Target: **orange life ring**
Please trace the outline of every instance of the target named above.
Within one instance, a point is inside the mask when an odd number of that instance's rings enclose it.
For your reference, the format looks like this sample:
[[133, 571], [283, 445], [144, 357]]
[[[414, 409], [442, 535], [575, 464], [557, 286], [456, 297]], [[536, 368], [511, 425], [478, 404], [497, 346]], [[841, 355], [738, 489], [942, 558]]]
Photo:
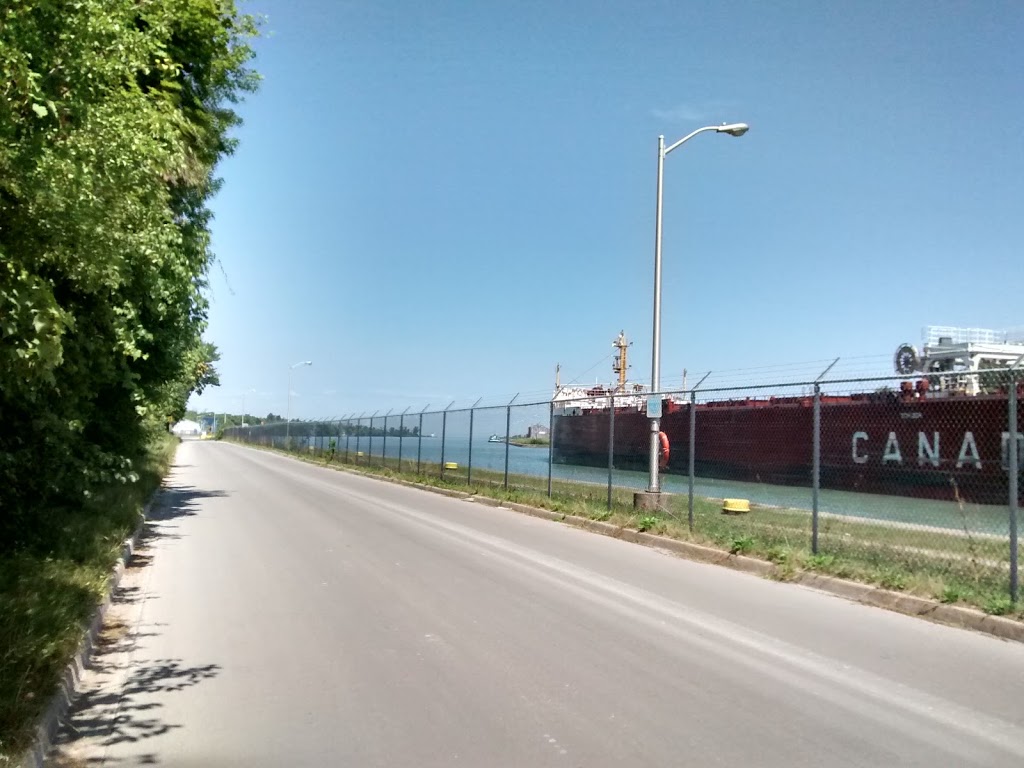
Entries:
[[670, 456], [670, 447], [669, 440], [666, 434], [663, 432], [659, 432], [660, 450], [660, 458], [659, 465], [661, 469], [667, 468]]

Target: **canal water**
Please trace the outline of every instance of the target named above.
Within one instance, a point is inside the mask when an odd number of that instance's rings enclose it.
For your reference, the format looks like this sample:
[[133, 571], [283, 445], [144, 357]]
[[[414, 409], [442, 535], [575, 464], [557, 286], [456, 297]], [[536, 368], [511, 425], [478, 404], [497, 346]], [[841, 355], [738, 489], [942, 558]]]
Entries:
[[[1010, 532], [1008, 507], [950, 502], [822, 489], [819, 495], [819, 510], [824, 513], [898, 523], [1005, 536]], [[745, 498], [755, 504], [802, 510], [811, 510], [811, 488], [805, 488], [723, 480], [696, 477], [694, 484], [694, 495], [711, 498]], [[440, 437], [404, 438], [389, 436], [386, 441], [381, 437], [359, 437], [349, 436], [348, 442], [349, 455], [361, 450], [367, 456], [380, 458], [385, 449], [387, 458], [398, 459], [400, 447], [403, 460], [416, 461], [418, 447], [422, 462], [438, 464], [442, 459], [442, 441]], [[509, 449], [509, 473], [547, 478], [549, 450], [546, 446], [521, 447], [512, 445]], [[486, 436], [472, 442], [472, 464], [474, 469], [504, 470], [506, 444], [488, 442]], [[608, 482], [608, 470], [603, 468], [554, 463], [551, 474], [555, 479], [603, 485]], [[444, 440], [444, 461], [457, 462], [461, 469], [469, 464], [469, 443], [465, 437]], [[614, 486], [644, 490], [648, 483], [647, 472], [614, 469], [612, 479]], [[661, 478], [662, 489], [667, 492], [685, 495], [688, 491], [688, 477], [665, 473]], [[332, 436], [320, 438], [298, 438], [326, 448]], [[339, 452], [345, 452], [345, 438], [338, 443]]]

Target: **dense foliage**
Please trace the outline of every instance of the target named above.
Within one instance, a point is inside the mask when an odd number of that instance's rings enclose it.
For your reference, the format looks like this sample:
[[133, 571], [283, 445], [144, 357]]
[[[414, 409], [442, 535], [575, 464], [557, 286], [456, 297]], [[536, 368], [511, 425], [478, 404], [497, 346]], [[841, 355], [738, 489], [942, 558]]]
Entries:
[[260, 425], [286, 421], [285, 417], [271, 412], [263, 416], [248, 412], [244, 415], [240, 414], [220, 413], [214, 414], [209, 411], [202, 412], [191, 410], [185, 412], [185, 418], [199, 423], [205, 418], [216, 416], [218, 426]]
[[206, 311], [204, 280], [210, 262], [208, 201], [216, 190], [215, 163], [234, 148], [228, 131], [239, 122], [232, 108], [241, 94], [254, 88], [257, 76], [249, 69], [254, 20], [238, 12], [233, 0], [5, 0], [0, 7], [0, 548], [31, 545], [53, 512], [81, 508], [99, 485], [135, 479], [129, 458], [140, 453], [148, 429], [182, 418], [189, 395], [216, 381], [216, 349], [202, 340]]

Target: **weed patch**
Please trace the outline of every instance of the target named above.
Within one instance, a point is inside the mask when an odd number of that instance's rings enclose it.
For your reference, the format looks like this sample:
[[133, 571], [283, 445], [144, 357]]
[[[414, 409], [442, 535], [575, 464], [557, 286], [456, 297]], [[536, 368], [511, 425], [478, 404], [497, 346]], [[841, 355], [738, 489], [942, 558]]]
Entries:
[[984, 611], [992, 615], [1001, 616], [1011, 613], [1014, 609], [1014, 605], [1008, 597], [1000, 596], [990, 598], [986, 601], [983, 607]]
[[661, 521], [659, 517], [655, 516], [644, 516], [638, 520], [636, 527], [639, 532], [644, 532], [649, 531], [659, 525]]

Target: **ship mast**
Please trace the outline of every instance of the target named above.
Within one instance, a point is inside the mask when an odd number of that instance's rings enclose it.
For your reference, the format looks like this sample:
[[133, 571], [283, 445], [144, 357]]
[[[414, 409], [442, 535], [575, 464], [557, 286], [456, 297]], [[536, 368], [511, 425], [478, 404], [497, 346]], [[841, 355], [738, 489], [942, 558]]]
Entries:
[[627, 351], [630, 344], [626, 338], [622, 330], [615, 341], [613, 341], [613, 345], [618, 351], [617, 357], [613, 358], [612, 367], [614, 373], [618, 374], [618, 382], [615, 392], [620, 393], [625, 391], [628, 370]]

